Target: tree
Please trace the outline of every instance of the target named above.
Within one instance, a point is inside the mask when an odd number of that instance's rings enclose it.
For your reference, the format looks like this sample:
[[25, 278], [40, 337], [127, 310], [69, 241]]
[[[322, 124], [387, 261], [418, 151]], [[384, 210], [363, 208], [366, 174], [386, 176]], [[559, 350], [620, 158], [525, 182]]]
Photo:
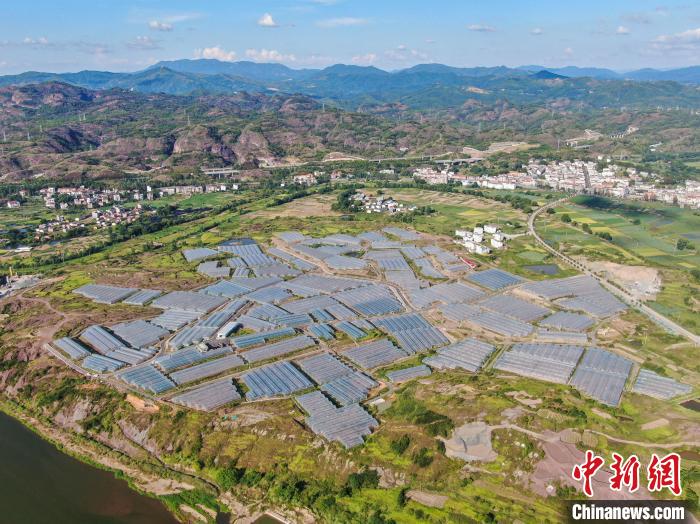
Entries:
[[422, 447], [419, 451], [414, 454], [412, 458], [414, 463], [415, 464], [420, 467], [426, 467], [430, 465], [433, 461], [433, 457], [429, 453], [428, 449], [426, 447]]
[[379, 476], [376, 470], [365, 470], [358, 473], [354, 473], [349, 476], [347, 480], [346, 487], [351, 493], [360, 489], [367, 488], [376, 488], [379, 484]]
[[336, 203], [332, 207], [333, 209], [339, 211], [355, 211], [354, 202], [352, 198], [355, 193], [355, 189], [347, 189], [339, 193]]
[[571, 223], [572, 221], [570, 215], [565, 213], [561, 217], [562, 222], [567, 223]]
[[405, 487], [401, 488], [397, 495], [397, 504], [399, 507], [403, 507], [406, 505], [407, 501], [407, 495], [408, 487]]
[[688, 239], [684, 238], [679, 238], [676, 245], [676, 249], [680, 251], [684, 250], [684, 249], [688, 248], [689, 244], [689, 243]]
[[390, 443], [390, 447], [392, 451], [398, 455], [402, 455], [406, 450], [410, 444], [410, 438], [408, 434], [404, 434], [398, 439], [394, 440]]

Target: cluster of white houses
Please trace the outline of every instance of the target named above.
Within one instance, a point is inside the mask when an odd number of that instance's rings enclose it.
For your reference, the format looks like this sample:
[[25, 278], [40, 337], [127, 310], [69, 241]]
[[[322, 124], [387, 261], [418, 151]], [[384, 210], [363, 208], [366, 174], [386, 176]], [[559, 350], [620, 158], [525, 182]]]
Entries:
[[57, 215], [54, 220], [51, 220], [41, 224], [35, 228], [34, 239], [37, 241], [52, 237], [59, 233], [67, 233], [68, 231], [85, 228], [85, 224], [77, 216], [74, 220], [69, 219], [62, 215]]
[[406, 212], [415, 210], [417, 206], [407, 206], [404, 204], [398, 202], [391, 196], [380, 195], [374, 196], [368, 195], [362, 192], [356, 192], [352, 198], [358, 206], [368, 214], [375, 213], [389, 213], [389, 214]]
[[91, 217], [95, 220], [94, 229], [101, 229], [118, 225], [123, 223], [128, 224], [132, 223], [139, 219], [144, 214], [144, 210], [140, 203], [129, 209], [117, 206], [111, 208], [103, 211], [101, 210], [93, 210]]
[[34, 231], [34, 239], [37, 241], [47, 240], [60, 234], [64, 234], [74, 230], [80, 230], [84, 229], [92, 222], [92, 229], [100, 229], [107, 228], [121, 224], [129, 224], [134, 222], [140, 218], [146, 212], [140, 203], [132, 208], [127, 208], [116, 206], [103, 210], [93, 210], [90, 216], [86, 217], [76, 217], [72, 219], [66, 217], [62, 215], [58, 215], [52, 220], [43, 223], [36, 227]]
[[[506, 242], [506, 238], [497, 225], [493, 224], [486, 224], [483, 226], [477, 226], [471, 230], [456, 230], [455, 235], [459, 238], [455, 242], [460, 245], [464, 246], [469, 252], [484, 255], [491, 253], [491, 247], [496, 249], [501, 249], [505, 248]], [[490, 246], [484, 243], [488, 236], [490, 236], [489, 242]]]
[[205, 185], [188, 185], [160, 187], [155, 189], [147, 185], [145, 191], [135, 190], [101, 189], [88, 188], [84, 186], [74, 187], [51, 187], [43, 188], [39, 192], [44, 201], [44, 205], [48, 208], [53, 209], [57, 208], [64, 209], [71, 207], [84, 207], [90, 209], [109, 206], [130, 200], [134, 201], [151, 200], [173, 195], [188, 195], [202, 193], [223, 192], [229, 190], [229, 186], [232, 190], [238, 189], [238, 185], [228, 186], [224, 184], [209, 184]]

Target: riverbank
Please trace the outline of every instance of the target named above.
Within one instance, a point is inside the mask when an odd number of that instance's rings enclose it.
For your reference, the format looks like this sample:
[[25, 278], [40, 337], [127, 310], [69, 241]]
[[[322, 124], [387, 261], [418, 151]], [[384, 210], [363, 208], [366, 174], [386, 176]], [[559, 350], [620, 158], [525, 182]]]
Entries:
[[0, 416], [0, 462], [3, 466], [0, 470], [0, 503], [3, 513], [2, 522], [31, 522], [35, 524], [71, 524], [78, 522], [97, 524], [177, 524], [178, 520], [158, 498], [144, 495], [133, 490], [125, 480], [104, 469], [94, 467], [61, 451], [15, 418], [2, 412]]
[[[214, 482], [171, 468], [159, 461], [155, 463], [138, 463], [130, 457], [99, 442], [66, 430], [26, 412], [22, 407], [11, 401], [0, 397], [0, 412], [20, 424], [42, 441], [55, 448], [56, 452], [63, 454], [88, 466], [101, 470], [126, 483], [133, 494], [149, 498], [155, 502], [161, 503], [175, 522], [181, 520], [194, 521], [198, 520], [191, 511], [197, 512], [208, 520], [213, 520], [219, 523], [235, 522], [239, 524], [291, 524], [297, 522], [314, 522], [313, 516], [303, 511], [299, 513], [286, 511], [280, 508], [261, 507], [257, 504], [246, 504], [234, 498], [230, 492], [224, 493]], [[227, 509], [226, 514], [218, 513], [211, 508], [198, 504], [193, 508], [183, 504], [173, 505], [168, 497], [192, 490], [204, 490], [210, 492], [215, 501]]]

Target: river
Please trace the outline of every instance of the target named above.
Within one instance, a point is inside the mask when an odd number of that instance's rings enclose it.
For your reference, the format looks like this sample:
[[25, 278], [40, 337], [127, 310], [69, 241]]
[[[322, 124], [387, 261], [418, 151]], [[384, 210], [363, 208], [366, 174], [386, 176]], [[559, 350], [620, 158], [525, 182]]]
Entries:
[[178, 524], [160, 501], [140, 494], [130, 488], [126, 482], [118, 479], [111, 473], [91, 466], [63, 453], [12, 418], [0, 412], [0, 523], [15, 524]]

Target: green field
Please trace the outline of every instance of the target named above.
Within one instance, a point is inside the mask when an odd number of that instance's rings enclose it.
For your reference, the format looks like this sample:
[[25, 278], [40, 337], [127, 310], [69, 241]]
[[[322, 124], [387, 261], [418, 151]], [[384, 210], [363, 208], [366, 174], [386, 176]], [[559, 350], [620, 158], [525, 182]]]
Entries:
[[[614, 204], [608, 209], [593, 208], [574, 203], [558, 207], [555, 214], [544, 217], [538, 224], [538, 231], [549, 241], [556, 243], [569, 255], [582, 256], [590, 260], [607, 260], [621, 264], [655, 267], [661, 272], [662, 290], [649, 305], [695, 332], [700, 332], [700, 282], [690, 271], [700, 270], [700, 212], [656, 203], [636, 203], [630, 204]], [[588, 224], [593, 232], [608, 232], [612, 237], [612, 241], [606, 241], [595, 235], [583, 232], [583, 224]], [[677, 250], [676, 244], [680, 238], [687, 239], [696, 249]], [[569, 225], [561, 220], [562, 214], [568, 214], [572, 221]]]

